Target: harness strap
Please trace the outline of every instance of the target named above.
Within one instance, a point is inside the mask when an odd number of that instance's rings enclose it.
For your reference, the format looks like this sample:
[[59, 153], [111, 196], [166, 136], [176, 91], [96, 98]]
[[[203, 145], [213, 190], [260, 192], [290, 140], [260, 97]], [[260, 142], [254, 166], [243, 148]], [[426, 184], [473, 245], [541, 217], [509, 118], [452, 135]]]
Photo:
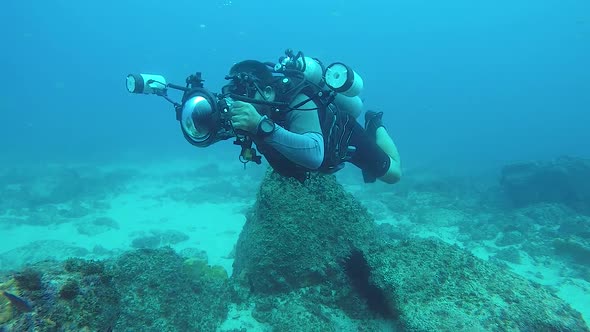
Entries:
[[[321, 89], [320, 87], [304, 80], [303, 82], [298, 82], [297, 87], [293, 89], [288, 89], [288, 95], [282, 96], [281, 100], [284, 104], [289, 105], [297, 95], [304, 94], [307, 98], [293, 106], [288, 106], [285, 108], [279, 108], [277, 112], [271, 114], [271, 118], [280, 125], [284, 125], [286, 120], [286, 114], [291, 111], [295, 110], [304, 105], [310, 101], [314, 101], [317, 107], [322, 133], [324, 140], [324, 159], [318, 171], [325, 173], [332, 173], [337, 171], [343, 167], [344, 162], [350, 159], [349, 142], [351, 138], [354, 119], [347, 114], [340, 111], [337, 106], [333, 103], [336, 96], [335, 92]], [[287, 173], [301, 181], [305, 181], [310, 175], [310, 170], [298, 165], [294, 164], [276, 152], [268, 151], [267, 159], [275, 169], [280, 173]]]

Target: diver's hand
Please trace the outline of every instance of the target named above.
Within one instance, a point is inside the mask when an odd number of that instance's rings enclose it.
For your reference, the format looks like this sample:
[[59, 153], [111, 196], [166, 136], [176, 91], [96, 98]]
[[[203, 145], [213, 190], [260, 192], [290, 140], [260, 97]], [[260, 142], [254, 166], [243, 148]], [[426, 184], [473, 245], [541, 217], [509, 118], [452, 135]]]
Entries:
[[234, 101], [230, 110], [231, 114], [231, 120], [232, 124], [235, 129], [242, 130], [251, 133], [256, 133], [257, 128], [260, 121], [262, 117], [255, 108], [252, 104], [240, 101]]

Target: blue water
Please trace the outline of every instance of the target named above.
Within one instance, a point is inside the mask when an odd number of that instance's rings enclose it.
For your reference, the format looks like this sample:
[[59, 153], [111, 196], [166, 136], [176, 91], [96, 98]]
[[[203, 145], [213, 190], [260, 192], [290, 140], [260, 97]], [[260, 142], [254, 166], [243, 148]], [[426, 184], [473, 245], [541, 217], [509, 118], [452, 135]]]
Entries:
[[217, 92], [230, 65], [247, 57], [275, 62], [287, 47], [300, 50], [325, 62], [344, 61], [364, 77], [366, 107], [385, 111], [385, 122], [400, 151], [404, 166], [437, 165], [461, 165], [468, 170], [516, 160], [545, 159], [565, 154], [584, 157], [590, 156], [590, 130], [590, 2], [584, 0], [552, 1], [323, 1], [274, 2], [264, 1], [106, 1], [94, 2], [67, 0], [55, 1], [5, 0], [1, 9], [0, 94], [0, 157], [3, 163], [34, 160], [51, 161], [92, 161], [238, 153], [228, 141], [202, 151], [184, 142], [170, 105], [158, 97], [131, 95], [125, 89], [125, 75], [136, 72], [161, 73], [171, 82], [184, 83], [185, 76], [201, 70], [207, 87]]
[[[359, 199], [394, 238], [439, 236], [491, 261], [507, 261], [518, 274], [558, 290], [558, 295], [588, 318], [588, 243], [588, 193], [581, 181], [588, 178], [588, 165], [577, 159], [546, 167], [525, 166], [521, 179], [516, 171], [509, 185], [497, 184], [501, 166], [517, 161], [545, 161], [565, 155], [590, 159], [590, 0], [506, 0], [302, 1], [224, 0], [196, 1], [115, 0], [93, 1], [71, 0], [3, 0], [0, 9], [0, 231], [4, 239], [0, 254], [0, 268], [46, 258], [42, 255], [70, 256], [70, 244], [97, 255], [112, 255], [158, 238], [158, 232], [175, 231], [180, 245], [207, 251], [212, 265], [220, 263], [231, 273], [232, 254], [217, 242], [235, 243], [264, 170], [258, 167], [246, 176], [230, 170], [240, 150], [229, 139], [204, 149], [191, 146], [183, 137], [171, 105], [160, 97], [128, 94], [124, 81], [129, 73], [162, 74], [172, 83], [183, 84], [188, 75], [201, 71], [208, 89], [218, 92], [231, 65], [245, 59], [276, 61], [288, 47], [329, 63], [340, 61], [352, 66], [364, 79], [365, 108], [384, 112], [384, 123], [400, 151], [405, 180], [393, 187], [361, 184], [360, 172], [352, 166], [340, 173], [343, 185]], [[446, 178], [438, 175], [445, 169], [462, 175], [490, 170], [492, 185], [469, 177]], [[195, 161], [194, 170], [173, 168], [186, 160]], [[529, 205], [508, 208], [507, 201], [520, 199]], [[181, 95], [172, 91], [170, 96], [178, 101]], [[556, 195], [543, 195], [546, 187]]]

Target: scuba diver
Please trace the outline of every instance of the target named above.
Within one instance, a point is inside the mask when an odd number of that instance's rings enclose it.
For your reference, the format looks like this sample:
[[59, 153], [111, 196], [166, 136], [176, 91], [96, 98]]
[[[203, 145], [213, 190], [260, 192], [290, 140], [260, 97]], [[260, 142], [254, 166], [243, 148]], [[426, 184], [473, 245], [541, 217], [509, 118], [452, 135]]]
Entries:
[[[358, 95], [364, 86], [361, 77], [348, 66], [338, 62], [325, 67], [320, 60], [287, 50], [277, 63], [246, 60], [232, 66], [225, 80], [229, 81], [220, 94], [213, 94], [204, 88], [200, 73], [188, 77], [186, 87], [166, 83], [162, 76], [145, 74], [127, 75], [128, 92], [160, 95], [174, 104], [178, 121], [186, 139], [195, 146], [204, 147], [231, 137], [237, 138], [234, 144], [241, 146], [240, 160], [245, 164], [250, 161], [260, 164], [260, 157], [252, 146], [253, 143], [277, 173], [304, 182], [311, 172], [333, 173], [343, 168], [348, 161], [362, 170], [364, 182], [371, 183], [377, 180], [391, 184], [397, 183], [401, 177], [400, 157], [395, 144], [382, 123], [382, 112], [366, 111], [364, 129], [356, 120], [362, 111], [362, 101]], [[182, 103], [176, 103], [167, 97], [167, 87], [184, 91]]]

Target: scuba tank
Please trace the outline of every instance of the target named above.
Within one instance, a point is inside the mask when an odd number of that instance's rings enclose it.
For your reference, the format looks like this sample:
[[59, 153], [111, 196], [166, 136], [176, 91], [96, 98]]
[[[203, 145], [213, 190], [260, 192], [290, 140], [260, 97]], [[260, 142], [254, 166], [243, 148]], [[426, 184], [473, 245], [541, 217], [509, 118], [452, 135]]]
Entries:
[[301, 52], [294, 54], [292, 50], [286, 50], [286, 57], [281, 57], [275, 67], [275, 71], [287, 74], [295, 72], [302, 74], [306, 80], [319, 87], [326, 86], [335, 93], [334, 104], [342, 111], [356, 118], [362, 113], [363, 106], [363, 102], [359, 95], [362, 91], [364, 85], [361, 76], [350, 67], [340, 62], [334, 63], [325, 68], [319, 60], [306, 56]]

